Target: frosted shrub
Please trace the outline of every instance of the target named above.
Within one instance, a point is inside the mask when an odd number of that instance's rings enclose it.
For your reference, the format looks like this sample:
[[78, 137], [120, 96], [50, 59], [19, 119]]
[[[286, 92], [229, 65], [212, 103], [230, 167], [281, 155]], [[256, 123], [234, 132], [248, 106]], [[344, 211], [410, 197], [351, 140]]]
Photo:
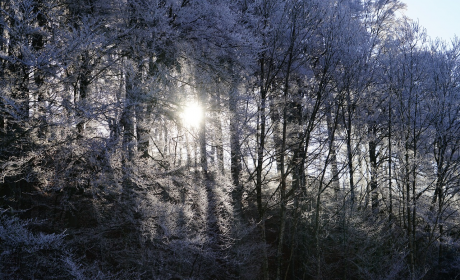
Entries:
[[[70, 268], [67, 261], [71, 259], [71, 254], [66, 251], [64, 244], [65, 233], [56, 234], [34, 233], [28, 229], [32, 222], [31, 220], [23, 221], [16, 217], [9, 217], [4, 212], [0, 214], [0, 279], [71, 279], [75, 278], [75, 274], [82, 274], [76, 270], [77, 266]], [[76, 264], [73, 260], [71, 263]]]

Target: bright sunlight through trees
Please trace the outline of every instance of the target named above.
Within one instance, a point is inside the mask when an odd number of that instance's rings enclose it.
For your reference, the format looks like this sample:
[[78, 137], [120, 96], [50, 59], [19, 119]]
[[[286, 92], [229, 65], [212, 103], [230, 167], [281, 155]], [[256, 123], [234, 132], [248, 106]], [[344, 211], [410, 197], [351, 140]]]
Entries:
[[181, 112], [181, 117], [184, 125], [190, 127], [194, 128], [198, 128], [202, 121], [204, 114], [202, 107], [197, 103], [195, 102], [189, 102], [185, 107], [182, 113]]

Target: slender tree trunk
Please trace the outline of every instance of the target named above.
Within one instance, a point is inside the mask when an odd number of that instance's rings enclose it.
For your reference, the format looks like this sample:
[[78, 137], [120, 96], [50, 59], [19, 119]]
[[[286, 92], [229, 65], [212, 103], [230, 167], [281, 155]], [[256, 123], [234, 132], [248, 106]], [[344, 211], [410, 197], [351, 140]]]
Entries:
[[[339, 193], [340, 192], [339, 175], [336, 150], [335, 144], [335, 140], [334, 142], [331, 142], [330, 146], [331, 146], [330, 150], [331, 156], [330, 161], [331, 159], [331, 168], [332, 178], [331, 185], [334, 191], [336, 199], [338, 199]], [[334, 132], [334, 126], [331, 113], [332, 115], [331, 109], [327, 109], [326, 115], [327, 127], [328, 131], [329, 141], [332, 141], [333, 138], [332, 135]]]
[[207, 148], [206, 134], [206, 130], [204, 122], [200, 127], [199, 137], [200, 149], [200, 165], [202, 172], [206, 175], [208, 172], [208, 166], [207, 153], [206, 146]]
[[199, 151], [197, 143], [197, 141], [193, 141], [194, 157], [194, 171], [197, 172], [198, 172], [198, 163]]
[[[38, 131], [37, 135], [39, 138], [46, 139], [47, 137], [48, 127], [46, 119], [46, 90], [42, 88], [44, 81], [44, 74], [40, 68], [35, 68], [34, 73], [35, 94], [38, 95], [36, 108], [34, 108], [35, 113], [36, 117], [35, 118], [38, 122]], [[39, 27], [42, 28], [46, 25], [47, 21], [45, 16], [42, 11], [43, 7], [40, 7], [40, 1], [34, 1], [34, 12], [37, 16], [37, 22]], [[32, 35], [32, 46], [34, 50], [38, 53], [44, 48], [45, 44], [44, 36], [38, 32]]]
[[164, 119], [162, 125], [163, 123], [163, 154], [165, 157], [170, 154], [169, 128], [168, 125], [167, 120]]
[[[4, 115], [5, 111], [5, 107], [2, 99], [0, 99], [0, 139], [4, 139], [3, 138], [6, 134], [5, 118]], [[0, 78], [1, 79], [2, 79], [1, 75]]]
[[136, 82], [137, 84], [136, 74], [131, 73], [127, 72], [126, 74], [125, 88], [126, 94], [125, 103], [123, 111], [121, 118], [121, 123], [124, 129], [123, 134], [123, 147], [125, 151], [126, 160], [131, 163], [134, 158], [135, 152], [137, 148], [136, 137], [136, 118], [135, 114], [136, 110], [136, 91], [137, 93]]
[[122, 160], [122, 189], [120, 206], [122, 207], [123, 218], [122, 227], [126, 235], [131, 237], [124, 240], [126, 246], [132, 246], [133, 242], [138, 243], [132, 237], [131, 233], [135, 231], [135, 225], [133, 221], [133, 207], [135, 207], [134, 196], [135, 182], [133, 179], [133, 165], [137, 148], [136, 133], [136, 108], [137, 76], [136, 78], [137, 73], [132, 73], [128, 70], [125, 75], [125, 94], [126, 92], [125, 102], [120, 122], [123, 127], [123, 136], [122, 145], [123, 149]]
[[138, 104], [136, 107], [137, 110], [136, 113], [137, 124], [136, 129], [136, 135], [138, 142], [138, 151], [140, 155], [145, 158], [149, 158], [150, 139], [150, 135], [151, 129], [149, 123], [149, 111], [153, 110], [151, 106], [146, 107], [144, 104]]
[[[280, 228], [278, 240], [277, 257], [277, 265], [276, 278], [274, 279], [280, 280], [282, 275], [282, 265], [283, 253], [284, 239], [286, 223], [286, 212], [287, 200], [286, 191], [287, 187], [286, 178], [287, 177], [285, 165], [285, 157], [287, 137], [287, 109], [288, 101], [289, 85], [289, 81], [292, 61], [293, 49], [293, 41], [292, 42], [289, 51], [289, 55], [287, 67], [287, 71], [285, 79], [284, 90], [282, 130], [281, 144], [279, 152], [279, 157], [280, 165], [279, 169], [280, 173]], [[292, 32], [292, 37], [295, 33], [295, 27]], [[293, 38], [291, 40], [294, 40], [294, 36]], [[276, 148], [276, 142], [275, 145]]]
[[[218, 223], [219, 214], [218, 213], [218, 204], [216, 196], [214, 190], [215, 186], [215, 182], [214, 177], [208, 170], [207, 142], [206, 133], [207, 135], [206, 124], [206, 119], [204, 116], [199, 127], [199, 136], [200, 158], [200, 165], [203, 176], [203, 181], [205, 185], [207, 197], [207, 214], [206, 218], [207, 224], [207, 230], [208, 242], [211, 249], [217, 254], [219, 250], [219, 245], [221, 245], [221, 234], [220, 229]], [[204, 92], [199, 92], [200, 98], [201, 101], [205, 100]]]
[[355, 198], [354, 174], [353, 160], [352, 137], [352, 106], [351, 101], [350, 94], [351, 93], [347, 92], [347, 112], [343, 111], [342, 115], [344, 124], [346, 131], [346, 139], [347, 157], [347, 161], [349, 176], [350, 199], [351, 201], [352, 207], [354, 206]]
[[81, 56], [82, 65], [79, 71], [80, 71], [78, 75], [79, 85], [78, 93], [79, 93], [77, 105], [77, 115], [76, 113], [78, 123], [76, 124], [78, 136], [81, 139], [84, 135], [86, 123], [86, 118], [84, 112], [87, 108], [87, 99], [89, 92], [90, 79], [91, 71], [89, 63], [90, 58], [88, 51], [84, 51], [84, 52]]
[[186, 157], [187, 157], [186, 164], [189, 171], [192, 164], [191, 151], [189, 140], [188, 132], [186, 132], [185, 135], [185, 141]]
[[[274, 146], [275, 158], [277, 170], [279, 177], [281, 173], [281, 159], [283, 151], [282, 152], [281, 147], [282, 137], [279, 136], [282, 134], [282, 129], [280, 119], [280, 114], [277, 109], [281, 106], [279, 99], [278, 101], [276, 96], [272, 95], [269, 99], [270, 112], [270, 116], [272, 124], [273, 130], [273, 136]], [[285, 103], [284, 106], [288, 106]]]
[[217, 133], [216, 131], [217, 138], [215, 146], [216, 146], [216, 150], [218, 171], [221, 175], [224, 175], [225, 171], [224, 166], [224, 154], [223, 137], [222, 122], [221, 117], [222, 113], [221, 106], [221, 97], [220, 92], [221, 91], [217, 90], [217, 114], [215, 122], [216, 122], [216, 127]]
[[[199, 135], [200, 157], [200, 166], [204, 176], [205, 176], [206, 179], [208, 175], [208, 165], [207, 146], [207, 142], [206, 135], [207, 137], [206, 124], [206, 120], [205, 116], [204, 116], [199, 126]], [[200, 103], [204, 103], [205, 98], [203, 90], [199, 94]]]
[[329, 140], [327, 143], [328, 147], [326, 158], [324, 160], [324, 166], [322, 169], [320, 174], [318, 190], [316, 196], [315, 222], [314, 232], [315, 236], [317, 265], [317, 278], [322, 280], [322, 251], [320, 241], [320, 227], [321, 199], [322, 194], [328, 186], [327, 183], [325, 186], [324, 180], [326, 173], [327, 168], [331, 159], [332, 154], [335, 135], [338, 123], [338, 112], [340, 105], [338, 106], [335, 116], [332, 122], [331, 132], [328, 136]]
[[[441, 262], [442, 251], [443, 235], [442, 217], [443, 207], [443, 200], [444, 192], [443, 187], [445, 179], [444, 160], [446, 149], [446, 145], [442, 137], [438, 137], [436, 141], [435, 147], [437, 147], [434, 152], [437, 165], [436, 184], [435, 191], [431, 203], [430, 210], [432, 213], [432, 215], [436, 215], [436, 217], [439, 233], [439, 242], [437, 256], [437, 266], [439, 266]], [[433, 231], [434, 233], [436, 230], [436, 226], [435, 224]], [[436, 205], [437, 206], [436, 213], [434, 213]]]
[[390, 97], [388, 110], [388, 154], [389, 152], [388, 159], [388, 177], [389, 183], [388, 181], [389, 195], [389, 221], [392, 222], [393, 215], [393, 211], [392, 182], [392, 116], [391, 95]]
[[369, 128], [369, 134], [371, 138], [369, 142], [369, 158], [371, 169], [371, 174], [370, 186], [371, 198], [372, 212], [377, 215], [379, 211], [379, 201], [377, 187], [378, 186], [377, 181], [377, 162], [376, 139], [375, 141], [376, 133], [376, 129], [374, 124], [371, 124]]
[[[293, 144], [292, 171], [292, 183], [291, 188], [295, 195], [295, 201], [296, 207], [298, 207], [299, 199], [299, 189], [301, 196], [305, 196], [306, 192], [306, 175], [305, 169], [306, 153], [305, 148], [307, 140], [307, 136], [300, 129], [303, 125], [304, 121], [302, 117], [302, 106], [296, 99], [295, 106], [293, 110], [294, 119], [299, 129], [296, 136], [295, 142]], [[301, 99], [302, 97], [300, 92], [298, 98]]]
[[409, 259], [411, 275], [411, 278], [414, 279], [415, 268], [414, 249], [414, 244], [412, 232], [413, 229], [412, 224], [412, 207], [413, 207], [411, 199], [411, 190], [409, 160], [409, 146], [408, 139], [406, 139], [405, 150], [406, 148], [405, 155], [405, 170], [406, 200], [406, 204], [407, 226], [407, 232], [409, 247]]
[[418, 96], [416, 95], [415, 107], [414, 112], [414, 118], [412, 130], [413, 145], [413, 149], [412, 170], [411, 169], [412, 177], [412, 233], [412, 237], [413, 247], [412, 245], [413, 253], [413, 267], [415, 272], [415, 264], [417, 261], [417, 245], [416, 230], [417, 222], [416, 218], [417, 202], [416, 190], [417, 170], [416, 171], [417, 166], [416, 161], [417, 163], [417, 148], [418, 150], [417, 128], [418, 102]]
[[[0, 139], [4, 139], [3, 138], [6, 134], [5, 103], [4, 105], [3, 98], [0, 98]], [[0, 60], [0, 80], [5, 80], [6, 77], [5, 72], [8, 63], [4, 60]], [[8, 48], [7, 44], [3, 39], [1, 43], [0, 41], [0, 50], [4, 53], [8, 53]], [[1, 37], [5, 38], [7, 34], [3, 25], [0, 25], [0, 37]], [[0, 5], [0, 9], [5, 10], [5, 3], [1, 1]], [[1, 173], [2, 169], [0, 169]]]
[[321, 198], [321, 194], [322, 184], [320, 181], [319, 186], [319, 188], [318, 193], [316, 197], [315, 206], [316, 207], [315, 212], [315, 232], [314, 230], [315, 236], [315, 241], [316, 259], [317, 263], [316, 272], [317, 279], [322, 279], [322, 268], [321, 266], [322, 262], [321, 257], [322, 259], [322, 255], [320, 243], [320, 216]]
[[258, 108], [258, 133], [257, 137], [258, 141], [257, 150], [256, 183], [257, 208], [258, 210], [262, 234], [262, 241], [264, 245], [263, 257], [263, 261], [262, 266], [263, 272], [262, 272], [264, 280], [269, 280], [268, 265], [268, 255], [267, 251], [265, 247], [266, 242], [265, 225], [265, 216], [264, 209], [262, 201], [262, 183], [263, 185], [262, 176], [263, 168], [264, 156], [266, 129], [266, 112], [265, 114], [266, 104], [267, 92], [263, 82], [265, 77], [264, 68], [264, 59], [262, 58], [260, 62], [261, 70], [260, 93], [260, 104]]

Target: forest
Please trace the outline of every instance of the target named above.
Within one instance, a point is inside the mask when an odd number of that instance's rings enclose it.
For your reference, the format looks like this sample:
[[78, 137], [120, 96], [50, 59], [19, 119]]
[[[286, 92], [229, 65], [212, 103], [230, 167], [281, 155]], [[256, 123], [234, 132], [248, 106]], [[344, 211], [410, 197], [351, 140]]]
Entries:
[[230, 279], [291, 280], [302, 279], [459, 279], [460, 266], [460, 39], [432, 39], [418, 22], [404, 16], [405, 4], [398, 0], [0, 0], [0, 279], [152, 279], [165, 280]]

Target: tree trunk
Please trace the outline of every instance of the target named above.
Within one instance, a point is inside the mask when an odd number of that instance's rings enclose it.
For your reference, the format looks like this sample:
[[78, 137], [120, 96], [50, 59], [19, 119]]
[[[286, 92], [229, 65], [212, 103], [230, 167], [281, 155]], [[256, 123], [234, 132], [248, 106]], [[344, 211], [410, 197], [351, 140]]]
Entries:
[[342, 112], [343, 122], [345, 127], [346, 133], [346, 141], [347, 157], [347, 161], [349, 177], [349, 181], [350, 195], [351, 205], [353, 208], [355, 201], [355, 197], [354, 174], [353, 158], [352, 137], [352, 107], [350, 94], [351, 93], [347, 92], [347, 101], [346, 99], [347, 104], [346, 109], [347, 107], [346, 113], [344, 109]]
[[414, 279], [415, 268], [414, 243], [412, 232], [413, 228], [412, 223], [412, 207], [413, 207], [411, 199], [410, 171], [409, 164], [410, 166], [409, 157], [409, 146], [408, 139], [406, 139], [405, 150], [406, 148], [405, 155], [405, 178], [406, 192], [405, 196], [406, 204], [407, 226], [407, 232], [409, 247], [409, 266], [411, 274], [412, 279]]
[[[37, 134], [38, 138], [45, 139], [47, 138], [47, 134], [48, 128], [46, 118], [46, 89], [42, 88], [44, 81], [44, 75], [42, 71], [38, 66], [34, 71], [34, 75], [35, 93], [37, 96], [37, 104], [35, 109], [34, 107], [35, 114], [35, 118], [38, 122], [38, 130]], [[45, 45], [45, 41], [42, 34], [38, 32], [32, 35], [32, 46], [34, 50], [38, 53], [42, 50]], [[37, 22], [39, 27], [42, 28], [48, 23], [45, 16], [41, 10], [44, 7], [40, 7], [39, 3], [34, 2], [34, 12], [37, 16]]]
[[282, 133], [280, 118], [280, 114], [277, 109], [282, 106], [287, 106], [287, 104], [279, 104], [280, 102], [276, 96], [272, 95], [269, 99], [270, 112], [270, 116], [272, 124], [273, 130], [273, 136], [274, 146], [275, 158], [277, 170], [279, 177], [281, 173], [281, 159], [283, 151], [281, 149], [282, 141], [282, 137], [279, 137]]
[[[280, 189], [280, 229], [278, 238], [277, 259], [277, 265], [276, 278], [274, 279], [280, 280], [282, 273], [282, 265], [283, 253], [284, 239], [286, 223], [286, 212], [287, 200], [286, 191], [287, 187], [286, 178], [287, 176], [285, 166], [285, 157], [287, 137], [287, 112], [289, 85], [289, 81], [292, 59], [292, 47], [291, 45], [289, 56], [285, 81], [284, 90], [283, 110], [282, 131], [281, 144], [278, 151], [279, 155]], [[275, 147], [277, 146], [275, 142]]]
[[375, 125], [370, 125], [369, 130], [369, 135], [371, 139], [369, 142], [369, 159], [371, 168], [370, 190], [371, 194], [371, 198], [372, 212], [377, 215], [379, 211], [379, 202], [377, 188], [378, 184], [377, 183], [377, 162], [376, 139], [375, 141], [376, 134], [376, 130]]
[[150, 111], [151, 113], [152, 108], [151, 106], [147, 106], [143, 104], [137, 104], [136, 109], [136, 136], [138, 143], [138, 151], [141, 157], [148, 158], [149, 156], [150, 142], [150, 138], [151, 126], [149, 122], [150, 116], [149, 118]]
[[215, 145], [216, 149], [217, 163], [218, 174], [219, 172], [223, 176], [225, 172], [224, 167], [224, 153], [223, 138], [223, 134], [221, 118], [222, 113], [221, 106], [221, 99], [220, 92], [221, 91], [217, 90], [217, 115], [215, 120], [216, 124], [216, 128], [217, 132], [216, 133], [217, 137]]
[[388, 156], [388, 177], [389, 203], [389, 221], [392, 222], [393, 215], [393, 211], [392, 182], [392, 116], [391, 95], [390, 95], [388, 111], [388, 151], [389, 155]]
[[125, 153], [125, 157], [127, 162], [131, 162], [134, 158], [135, 152], [137, 147], [136, 138], [136, 114], [135, 116], [136, 108], [136, 102], [137, 84], [138, 80], [135, 74], [127, 72], [125, 75], [126, 77], [125, 85], [126, 97], [122, 115], [120, 121], [124, 128], [123, 135], [123, 146]]
[[[265, 213], [262, 201], [262, 183], [263, 185], [262, 177], [264, 157], [265, 142], [266, 132], [266, 115], [265, 111], [266, 107], [267, 90], [265, 87], [263, 82], [265, 77], [264, 68], [264, 60], [263, 57], [260, 61], [261, 72], [260, 91], [260, 104], [258, 107], [258, 113], [257, 154], [256, 179], [256, 185], [257, 207], [258, 212], [261, 225], [262, 236], [262, 240], [264, 247], [266, 243], [265, 222]], [[264, 280], [269, 280], [268, 263], [268, 256], [265, 248], [263, 252], [262, 274]]]
[[[307, 139], [305, 138], [307, 137], [300, 129], [303, 125], [304, 121], [302, 117], [302, 105], [296, 99], [293, 113], [293, 117], [295, 121], [299, 128], [299, 130], [297, 133], [295, 141], [293, 144], [292, 171], [292, 184], [291, 186], [292, 190], [295, 194], [295, 198], [296, 208], [299, 200], [298, 198], [299, 190], [301, 196], [306, 196], [306, 177], [305, 170], [306, 152], [305, 148]], [[304, 97], [299, 92], [298, 98], [301, 99]]]
[[78, 137], [80, 138], [84, 137], [85, 128], [86, 124], [86, 118], [84, 112], [87, 108], [87, 99], [89, 92], [90, 78], [91, 72], [89, 62], [90, 59], [88, 51], [84, 51], [81, 57], [82, 66], [80, 67], [78, 76], [79, 86], [78, 92], [79, 96], [75, 98], [75, 102], [77, 110], [76, 115], [78, 121], [76, 126], [77, 128]]
[[234, 189], [232, 192], [232, 198], [234, 206], [234, 211], [238, 216], [242, 214], [242, 202], [243, 188], [241, 184], [240, 179], [242, 169], [241, 156], [241, 146], [239, 137], [240, 133], [239, 127], [240, 127], [238, 107], [238, 91], [236, 81], [234, 81], [230, 90], [229, 99], [230, 123], [230, 142], [231, 172], [231, 176]]
[[332, 113], [330, 108], [328, 108], [326, 113], [327, 129], [328, 131], [329, 141], [331, 141], [330, 146], [330, 151], [331, 155], [330, 159], [331, 163], [331, 170], [332, 176], [331, 185], [334, 191], [336, 199], [338, 199], [340, 190], [339, 177], [336, 149], [335, 145], [335, 141], [331, 140], [333, 139], [332, 135], [335, 133], [335, 129], [334, 124], [332, 118]]
[[[199, 135], [200, 155], [200, 164], [201, 170], [206, 178], [208, 174], [208, 162], [207, 149], [206, 128], [206, 119], [204, 116], [203, 119], [200, 124], [199, 129]], [[199, 99], [204, 99], [203, 97]], [[204, 93], [200, 93], [200, 95], [202, 94]]]

